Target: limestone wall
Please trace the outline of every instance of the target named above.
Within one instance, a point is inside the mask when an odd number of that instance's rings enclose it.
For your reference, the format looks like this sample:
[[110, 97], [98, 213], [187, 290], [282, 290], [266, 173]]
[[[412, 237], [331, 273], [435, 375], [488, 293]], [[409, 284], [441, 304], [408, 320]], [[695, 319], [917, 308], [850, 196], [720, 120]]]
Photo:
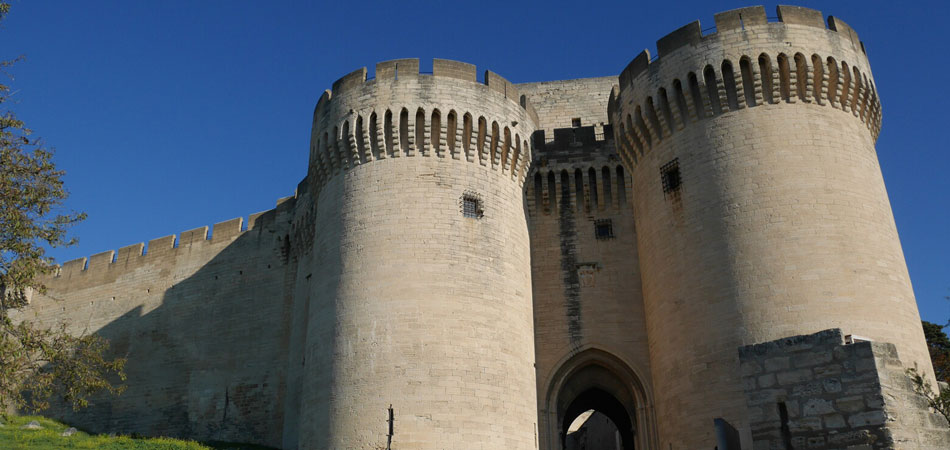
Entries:
[[[714, 446], [712, 418], [720, 417], [737, 426], [748, 441], [747, 414], [738, 396], [736, 346], [831, 328], [894, 343], [902, 359], [930, 371], [917, 309], [874, 148], [880, 117], [866, 56], [853, 31], [836, 18], [828, 20], [834, 29], [825, 29], [819, 12], [780, 6], [781, 23], [767, 23], [761, 7], [717, 15], [717, 33], [701, 37], [698, 21], [658, 41], [659, 58], [651, 63], [648, 52], [636, 58], [624, 72], [609, 107], [621, 155], [633, 169], [634, 206], [661, 447], [694, 448]], [[834, 76], [836, 66], [854, 77]]]
[[809, 335], [788, 337], [780, 340], [747, 346], [739, 349], [745, 396], [749, 407], [754, 448], [821, 449], [861, 448], [866, 449], [944, 449], [950, 440], [950, 431], [944, 418], [929, 410], [925, 399], [914, 392], [911, 382], [893, 344], [873, 342], [858, 342], [846, 346], [840, 329], [832, 329]]
[[[465, 448], [535, 449], [537, 445], [531, 281], [529, 243], [521, 186], [531, 151], [527, 141], [534, 130], [534, 119], [510, 86], [489, 71], [486, 85], [475, 82], [473, 65], [437, 63], [434, 75], [421, 75], [408, 69], [419, 65], [415, 60], [378, 64], [375, 80], [363, 80], [359, 70], [352, 85], [346, 76], [318, 105], [314, 123], [314, 155], [312, 170], [319, 180], [313, 260], [314, 276], [309, 282], [310, 304], [302, 380], [299, 447], [304, 448], [385, 448], [387, 441], [387, 408], [392, 405], [394, 415], [392, 447], [420, 449]], [[466, 211], [466, 201], [477, 207]]]
[[142, 243], [64, 263], [57, 276], [47, 279], [48, 295], [35, 297], [29, 307], [13, 318], [35, 321], [50, 327], [67, 320], [73, 333], [97, 333], [110, 340], [114, 354], [127, 358], [128, 390], [118, 397], [96, 396], [90, 408], [75, 413], [66, 405], [55, 405], [50, 414], [92, 432], [176, 436], [205, 440], [241, 441], [280, 446], [285, 386], [286, 345], [293, 270], [287, 238], [296, 203], [294, 197], [280, 201], [277, 209], [251, 216], [244, 231], [241, 218], [217, 224], [210, 231], [205, 227], [150, 241], [147, 248]]
[[574, 127], [573, 120], [580, 119], [580, 126], [584, 127], [593, 126], [596, 136], [603, 139], [603, 126], [608, 123], [606, 108], [611, 88], [616, 82], [616, 76], [528, 83], [517, 84], [517, 87], [522, 95], [526, 96], [537, 112], [539, 129], [544, 132], [544, 143], [550, 143], [555, 139], [554, 130]]

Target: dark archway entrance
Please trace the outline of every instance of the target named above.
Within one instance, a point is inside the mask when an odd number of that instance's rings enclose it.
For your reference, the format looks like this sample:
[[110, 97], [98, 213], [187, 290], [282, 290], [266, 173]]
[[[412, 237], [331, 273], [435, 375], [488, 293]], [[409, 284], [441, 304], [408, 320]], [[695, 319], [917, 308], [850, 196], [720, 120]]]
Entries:
[[[581, 447], [577, 445], [583, 435], [592, 438], [585, 440], [595, 446], [588, 445], [585, 450], [617, 450], [644, 450], [656, 447], [656, 432], [652, 401], [639, 376], [628, 365], [611, 353], [598, 349], [588, 348], [563, 361], [545, 384], [545, 397], [541, 411], [539, 431], [541, 450], [574, 450]], [[588, 428], [580, 434], [575, 434], [582, 425]], [[581, 416], [572, 430], [572, 423]]]
[[[633, 420], [629, 415], [626, 407], [612, 395], [598, 388], [592, 388], [581, 393], [568, 407], [563, 416], [561, 427], [561, 436], [562, 448], [569, 449], [567, 437], [572, 423], [579, 416], [591, 410], [601, 413], [608, 418], [619, 434], [620, 450], [635, 450]], [[611, 445], [604, 448], [587, 447], [587, 450], [617, 450], [617, 445]]]

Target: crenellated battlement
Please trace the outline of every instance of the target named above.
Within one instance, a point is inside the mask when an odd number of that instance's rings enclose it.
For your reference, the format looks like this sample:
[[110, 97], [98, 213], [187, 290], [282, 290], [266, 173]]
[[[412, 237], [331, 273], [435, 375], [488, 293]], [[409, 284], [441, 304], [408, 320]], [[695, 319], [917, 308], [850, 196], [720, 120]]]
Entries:
[[657, 57], [653, 58], [648, 50], [643, 50], [622, 72], [609, 100], [608, 109], [620, 155], [631, 167], [656, 144], [694, 122], [756, 106], [800, 103], [834, 108], [849, 113], [866, 125], [875, 140], [880, 133], [881, 107], [874, 84], [864, 46], [853, 29], [839, 18], [829, 17], [826, 26], [821, 12], [807, 8], [778, 6], [778, 22], [769, 22], [763, 7], [755, 6], [715, 14], [716, 32], [704, 35], [699, 20], [688, 24], [657, 40]]
[[486, 167], [499, 170], [522, 183], [531, 160], [531, 137], [537, 127], [538, 114], [525, 96], [520, 94], [516, 86], [497, 74], [486, 70], [483, 83], [477, 80], [476, 65], [435, 58], [432, 74], [419, 73], [419, 59], [400, 59], [376, 64], [376, 78], [368, 79], [365, 67], [341, 77], [322, 95], [315, 108], [311, 139], [310, 175], [316, 190], [336, 174], [373, 161], [390, 158], [426, 156], [476, 162]]
[[232, 242], [245, 233], [274, 229], [278, 216], [291, 211], [296, 205], [297, 197], [291, 196], [276, 200], [276, 208], [251, 214], [246, 218], [240, 217], [217, 223], [210, 227], [204, 226], [150, 240], [122, 247], [117, 250], [110, 250], [64, 262], [54, 270], [53, 274], [43, 281], [49, 284], [59, 282], [69, 282], [74, 277], [117, 270], [122, 271], [135, 269], [148, 262], [175, 255], [176, 252], [190, 250], [196, 246], [227, 244]]

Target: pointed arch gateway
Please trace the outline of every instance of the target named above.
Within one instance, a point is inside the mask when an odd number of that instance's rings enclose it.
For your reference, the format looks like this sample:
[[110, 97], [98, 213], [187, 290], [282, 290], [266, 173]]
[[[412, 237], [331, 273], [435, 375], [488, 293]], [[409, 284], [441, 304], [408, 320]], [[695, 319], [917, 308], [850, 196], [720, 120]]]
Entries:
[[658, 443], [653, 406], [652, 393], [648, 392], [641, 376], [620, 358], [609, 352], [601, 349], [589, 347], [560, 362], [543, 387], [545, 394], [539, 405], [540, 418], [539, 431], [541, 448], [564, 450], [569, 428], [576, 418], [591, 409], [606, 416], [615, 427], [623, 450], [646, 449], [655, 448]]

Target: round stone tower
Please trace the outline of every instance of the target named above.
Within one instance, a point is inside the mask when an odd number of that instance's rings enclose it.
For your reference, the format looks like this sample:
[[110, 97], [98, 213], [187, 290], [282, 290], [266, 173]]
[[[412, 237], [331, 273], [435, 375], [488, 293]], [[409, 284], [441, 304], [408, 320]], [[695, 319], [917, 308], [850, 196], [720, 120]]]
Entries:
[[763, 7], [744, 8], [715, 15], [716, 32], [704, 36], [698, 20], [657, 41], [658, 59], [644, 51], [627, 66], [613, 92], [609, 111], [620, 153], [632, 170], [635, 214], [661, 449], [711, 448], [716, 444], [712, 419], [723, 418], [745, 435], [754, 412], [746, 408], [737, 355], [738, 346], [839, 327], [844, 333], [895, 344], [905, 365], [932, 371], [924, 341], [920, 320], [874, 146], [880, 129], [881, 110], [865, 50], [855, 31], [839, 19], [829, 16], [827, 29], [820, 11], [780, 5], [778, 22], [768, 23]]
[[386, 448], [391, 433], [392, 449], [488, 448], [535, 449], [537, 420], [529, 239], [522, 190], [538, 115], [509, 82], [489, 71], [479, 83], [474, 65], [435, 59], [432, 74], [420, 74], [418, 59], [377, 63], [375, 79], [367, 80], [365, 67], [343, 77], [319, 100], [314, 114], [309, 177], [316, 208], [313, 271], [306, 275], [310, 294], [300, 417], [300, 447], [310, 449]]

